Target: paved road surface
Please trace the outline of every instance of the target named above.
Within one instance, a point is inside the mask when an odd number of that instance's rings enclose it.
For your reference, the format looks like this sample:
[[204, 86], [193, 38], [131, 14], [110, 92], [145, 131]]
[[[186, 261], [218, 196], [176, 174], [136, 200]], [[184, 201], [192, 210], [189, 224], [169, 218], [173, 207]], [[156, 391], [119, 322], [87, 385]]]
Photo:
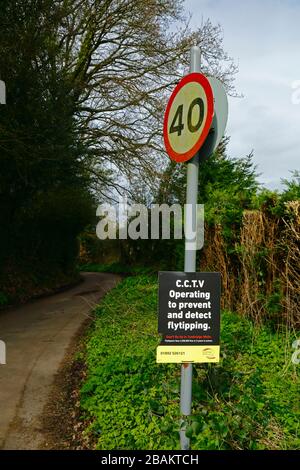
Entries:
[[35, 301], [11, 310], [0, 312], [0, 340], [5, 341], [7, 350], [7, 365], [0, 365], [0, 449], [36, 449], [43, 441], [43, 437], [39, 428], [39, 418], [47, 401], [49, 391], [55, 375], [70, 343], [72, 338], [88, 315], [91, 309], [100, 298], [119, 281], [119, 277], [111, 274], [97, 273], [84, 273], [84, 282], [68, 291]]

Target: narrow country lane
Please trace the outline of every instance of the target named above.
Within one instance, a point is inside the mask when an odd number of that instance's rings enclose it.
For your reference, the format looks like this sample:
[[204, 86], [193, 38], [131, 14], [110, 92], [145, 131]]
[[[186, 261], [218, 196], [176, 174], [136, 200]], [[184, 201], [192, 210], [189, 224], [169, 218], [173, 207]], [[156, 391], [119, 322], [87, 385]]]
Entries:
[[115, 275], [104, 273], [83, 273], [84, 282], [70, 290], [35, 301], [23, 306], [5, 311], [0, 313], [0, 339], [6, 343], [7, 353], [7, 365], [0, 365], [0, 449], [36, 449], [43, 440], [39, 418], [47, 401], [48, 395], [56, 373], [63, 359], [70, 342], [98, 300], [103, 297], [106, 292], [116, 285], [120, 277]]

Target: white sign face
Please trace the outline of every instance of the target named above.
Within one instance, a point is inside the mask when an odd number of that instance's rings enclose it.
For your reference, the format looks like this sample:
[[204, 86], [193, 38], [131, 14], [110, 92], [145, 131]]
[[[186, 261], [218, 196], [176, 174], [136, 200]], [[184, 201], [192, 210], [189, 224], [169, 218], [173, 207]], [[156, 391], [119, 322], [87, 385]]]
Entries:
[[206, 77], [199, 73], [192, 73], [182, 79], [173, 92], [170, 99], [166, 110], [164, 124], [164, 137], [166, 149], [171, 159], [179, 162], [183, 162], [188, 160], [194, 156], [204, 142], [209, 130], [212, 121], [213, 113], [213, 97], [211, 87]]
[[0, 104], [6, 104], [6, 89], [5, 84], [1, 79], [0, 81]]

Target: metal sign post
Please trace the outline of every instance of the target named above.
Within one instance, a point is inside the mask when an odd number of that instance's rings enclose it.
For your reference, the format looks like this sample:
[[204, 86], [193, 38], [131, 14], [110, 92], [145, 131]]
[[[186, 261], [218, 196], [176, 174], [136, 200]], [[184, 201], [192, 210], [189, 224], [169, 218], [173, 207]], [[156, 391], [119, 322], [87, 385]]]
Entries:
[[[220, 278], [219, 273], [196, 273], [197, 233], [197, 206], [199, 166], [199, 161], [209, 157], [216, 149], [224, 133], [228, 115], [228, 104], [225, 90], [221, 82], [214, 77], [208, 78], [200, 73], [200, 60], [201, 56], [199, 47], [193, 45], [191, 49], [190, 64], [190, 73], [181, 79], [173, 91], [167, 105], [164, 118], [164, 140], [167, 153], [172, 160], [178, 163], [187, 163], [187, 182], [185, 224], [185, 252], [184, 273], [176, 272], [172, 273], [164, 272], [159, 273], [160, 296], [159, 309], [159, 331], [162, 335], [162, 341], [157, 348], [157, 363], [181, 363], [181, 386], [180, 409], [182, 418], [180, 433], [180, 440], [182, 451], [190, 448], [190, 440], [186, 435], [187, 419], [191, 415], [192, 397], [192, 385], [193, 363], [214, 362], [219, 362], [220, 353], [219, 336], [220, 314]], [[166, 302], [166, 298], [174, 298], [173, 294], [181, 296], [182, 292], [182, 278], [202, 277], [203, 281], [200, 290], [205, 286], [206, 292], [213, 299], [209, 306], [201, 303], [197, 304], [194, 312], [186, 311], [180, 302]], [[190, 323], [190, 319], [203, 318], [204, 313], [211, 321], [211, 326], [206, 323], [205, 328], [210, 330], [208, 335], [203, 335], [204, 324], [200, 322]], [[213, 276], [213, 288], [207, 278]], [[185, 334], [189, 329], [194, 331], [193, 335]], [[184, 287], [191, 288], [188, 280]], [[215, 325], [215, 333], [213, 334], [212, 325]], [[200, 310], [208, 307], [206, 313]], [[172, 286], [175, 280], [175, 291]], [[174, 320], [166, 323], [166, 319]]]
[[[186, 212], [185, 226], [193, 228], [188, 233], [194, 233], [196, 239], [197, 209], [198, 183], [199, 163], [199, 157], [198, 153], [187, 163], [187, 181], [186, 204], [190, 204], [193, 209]], [[188, 364], [185, 363], [181, 365], [181, 385], [180, 408], [183, 419], [191, 414], [192, 394], [192, 378], [193, 368], [192, 363]], [[184, 272], [196, 272], [196, 240], [185, 241], [185, 251]], [[191, 47], [190, 68], [190, 72], [200, 72], [201, 64], [200, 66], [201, 59], [200, 48], [196, 46]], [[190, 441], [186, 436], [186, 427], [184, 424], [180, 432], [180, 437], [181, 449], [184, 450], [189, 449]], [[193, 250], [190, 248], [191, 242], [195, 242]]]

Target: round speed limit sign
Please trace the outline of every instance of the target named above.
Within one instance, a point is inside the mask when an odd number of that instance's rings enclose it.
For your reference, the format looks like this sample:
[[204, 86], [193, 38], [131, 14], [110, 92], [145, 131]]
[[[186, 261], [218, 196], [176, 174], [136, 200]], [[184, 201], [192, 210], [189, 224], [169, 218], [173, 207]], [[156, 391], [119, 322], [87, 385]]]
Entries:
[[212, 122], [214, 110], [214, 104], [212, 88], [207, 78], [203, 75], [199, 73], [191, 73], [183, 78], [174, 89], [167, 106], [164, 119], [164, 136], [165, 146], [168, 154], [171, 159], [177, 162], [184, 162], [192, 158], [201, 147], [205, 141], [210, 129]]

